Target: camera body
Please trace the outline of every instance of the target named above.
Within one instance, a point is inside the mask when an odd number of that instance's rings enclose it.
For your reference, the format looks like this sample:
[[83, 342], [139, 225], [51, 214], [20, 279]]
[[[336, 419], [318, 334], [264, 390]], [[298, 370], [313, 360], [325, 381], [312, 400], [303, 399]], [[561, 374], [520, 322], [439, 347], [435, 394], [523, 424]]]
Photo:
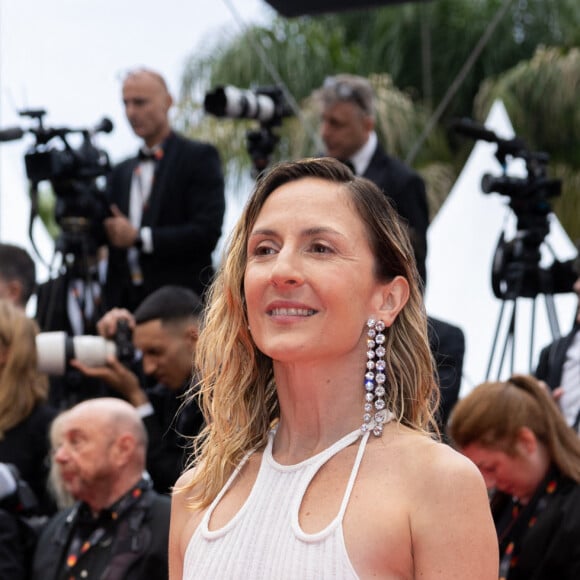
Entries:
[[132, 332], [126, 320], [119, 320], [117, 326], [117, 331], [112, 341], [99, 336], [90, 335], [70, 336], [63, 331], [45, 332], [37, 334], [36, 343], [38, 358], [38, 371], [54, 376], [62, 376], [66, 374], [71, 359], [76, 359], [90, 367], [106, 366], [108, 357], [115, 356], [124, 364], [128, 366], [132, 363], [135, 357], [135, 350], [132, 340]]
[[[36, 137], [36, 142], [25, 155], [25, 162], [27, 177], [33, 182], [48, 180], [54, 182], [61, 180], [74, 179], [89, 180], [108, 173], [110, 169], [108, 155], [93, 144], [92, 137], [99, 132], [110, 133], [113, 129], [113, 123], [105, 117], [92, 129], [85, 128], [75, 129], [63, 127], [57, 128], [45, 128], [43, 121], [46, 111], [41, 109], [20, 111], [20, 115], [36, 119], [38, 127], [27, 130]], [[67, 136], [76, 133], [82, 136], [81, 145], [74, 149], [68, 141]], [[55, 139], [60, 140], [61, 148], [51, 145]]]
[[[80, 252], [80, 248], [89, 247], [92, 254], [104, 238], [102, 222], [110, 213], [105, 194], [104, 179], [111, 167], [107, 153], [94, 145], [92, 137], [99, 132], [110, 133], [113, 129], [113, 123], [105, 117], [92, 129], [85, 128], [75, 129], [64, 127], [45, 128], [43, 121], [46, 111], [42, 109], [21, 111], [19, 115], [34, 119], [38, 125], [29, 129], [11, 128], [0, 131], [0, 141], [7, 141], [21, 138], [27, 132], [34, 134], [36, 141], [24, 155], [26, 173], [31, 185], [31, 196], [35, 199], [40, 181], [50, 181], [56, 197], [55, 220], [61, 228], [63, 233], [61, 245], [65, 251], [74, 254]], [[81, 135], [81, 144], [74, 148], [69, 141], [70, 134]], [[33, 198], [33, 209], [38, 204]]]

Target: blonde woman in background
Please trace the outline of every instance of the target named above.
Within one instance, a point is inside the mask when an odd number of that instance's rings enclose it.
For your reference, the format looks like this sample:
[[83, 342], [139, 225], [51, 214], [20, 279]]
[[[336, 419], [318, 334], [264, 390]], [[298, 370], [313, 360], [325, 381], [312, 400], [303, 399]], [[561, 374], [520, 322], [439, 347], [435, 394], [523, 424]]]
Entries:
[[49, 427], [56, 413], [46, 402], [48, 391], [48, 379], [37, 371], [36, 335], [38, 331], [36, 323], [7, 300], [0, 300], [0, 462], [14, 465], [18, 470], [20, 475], [29, 485], [34, 492], [39, 503], [39, 512], [45, 514], [53, 512], [55, 507], [47, 491], [47, 481], [49, 470]]

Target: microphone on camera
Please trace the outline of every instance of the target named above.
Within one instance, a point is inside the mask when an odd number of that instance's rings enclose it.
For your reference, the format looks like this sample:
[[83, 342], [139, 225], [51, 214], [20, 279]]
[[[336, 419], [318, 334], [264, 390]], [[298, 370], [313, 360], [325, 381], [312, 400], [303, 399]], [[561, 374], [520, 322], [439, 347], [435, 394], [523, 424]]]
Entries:
[[456, 133], [478, 140], [483, 140], [493, 142], [497, 142], [498, 138], [494, 132], [479, 124], [470, 119], [464, 118], [452, 121], [451, 127]]
[[481, 140], [498, 144], [498, 150], [496, 156], [503, 164], [507, 155], [518, 157], [522, 156], [522, 152], [526, 152], [526, 145], [524, 140], [518, 137], [507, 139], [500, 138], [492, 131], [468, 118], [457, 119], [451, 122], [451, 128], [457, 133], [475, 140]]
[[109, 133], [113, 131], [114, 125], [112, 121], [109, 118], [105, 117], [91, 130], [91, 134], [93, 135], [100, 132], [105, 133]]
[[21, 139], [25, 133], [25, 131], [19, 127], [10, 127], [5, 129], [0, 130], [0, 142], [6, 142]]

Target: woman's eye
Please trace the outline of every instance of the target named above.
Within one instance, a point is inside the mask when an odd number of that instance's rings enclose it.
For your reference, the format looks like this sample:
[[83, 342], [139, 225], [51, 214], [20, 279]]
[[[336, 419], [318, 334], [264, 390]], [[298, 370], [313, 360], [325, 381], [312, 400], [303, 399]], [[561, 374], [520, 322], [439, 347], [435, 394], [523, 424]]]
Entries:
[[328, 246], [324, 244], [313, 244], [312, 249], [313, 252], [322, 254], [327, 253], [332, 253], [332, 249]]
[[274, 253], [275, 251], [273, 247], [265, 245], [260, 245], [255, 248], [253, 252], [255, 256], [269, 255]]

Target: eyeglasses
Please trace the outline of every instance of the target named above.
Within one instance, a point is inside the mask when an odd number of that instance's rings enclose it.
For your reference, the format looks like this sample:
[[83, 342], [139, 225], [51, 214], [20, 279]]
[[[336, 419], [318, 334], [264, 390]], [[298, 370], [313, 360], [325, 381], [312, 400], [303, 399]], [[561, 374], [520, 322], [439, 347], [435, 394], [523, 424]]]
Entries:
[[339, 80], [335, 77], [326, 77], [323, 84], [323, 89], [332, 91], [339, 100], [355, 102], [366, 114], [371, 114], [368, 101], [363, 96], [357, 87], [345, 81]]

